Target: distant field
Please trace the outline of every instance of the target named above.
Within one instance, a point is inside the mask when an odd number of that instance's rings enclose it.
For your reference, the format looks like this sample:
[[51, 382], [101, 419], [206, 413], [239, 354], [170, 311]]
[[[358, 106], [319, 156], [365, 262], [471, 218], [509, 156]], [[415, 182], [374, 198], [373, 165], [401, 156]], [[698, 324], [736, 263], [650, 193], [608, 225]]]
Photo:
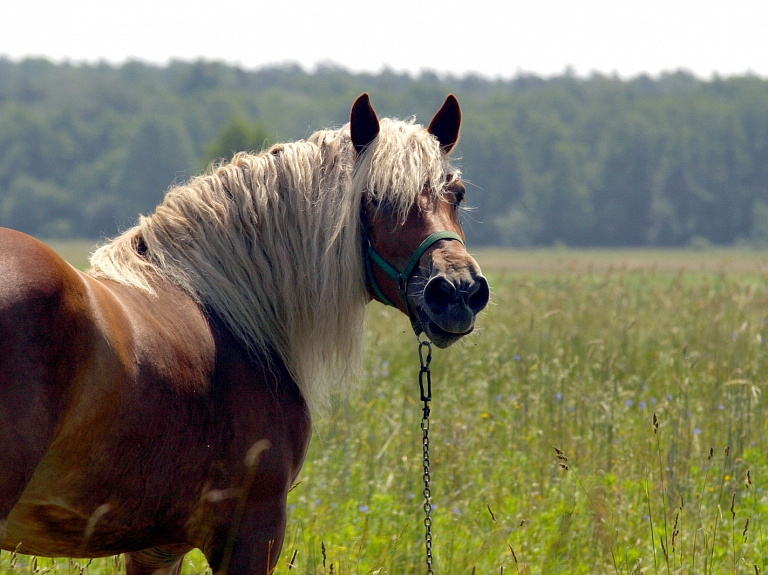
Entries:
[[521, 250], [501, 249], [482, 249], [474, 252], [479, 263], [484, 268], [508, 271], [531, 272], [597, 272], [616, 271], [680, 272], [757, 273], [768, 273], [768, 251], [723, 248], [700, 251], [694, 250], [670, 249], [534, 249]]
[[43, 241], [52, 248], [71, 264], [78, 269], [84, 270], [89, 267], [89, 259], [90, 255], [95, 249], [98, 242], [95, 240], [47, 240], [43, 239]]
[[[617, 271], [679, 272], [768, 273], [768, 250], [764, 251], [745, 249], [714, 249], [702, 251], [673, 249], [664, 250], [622, 249], [539, 249], [514, 250], [510, 249], [480, 249], [473, 252], [482, 268], [513, 272], [596, 272]], [[87, 268], [89, 255], [96, 247], [98, 240], [44, 241], [76, 267], [83, 269]]]

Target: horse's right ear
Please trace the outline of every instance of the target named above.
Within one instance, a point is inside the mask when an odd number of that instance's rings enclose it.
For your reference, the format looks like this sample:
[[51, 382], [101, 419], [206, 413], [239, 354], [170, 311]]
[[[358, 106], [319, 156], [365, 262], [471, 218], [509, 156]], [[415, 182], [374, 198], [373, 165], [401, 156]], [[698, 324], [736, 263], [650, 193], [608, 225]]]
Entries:
[[376, 138], [380, 131], [379, 122], [376, 114], [370, 103], [368, 94], [364, 93], [354, 102], [351, 112], [350, 120], [351, 138], [358, 155], [362, 154], [365, 148]]

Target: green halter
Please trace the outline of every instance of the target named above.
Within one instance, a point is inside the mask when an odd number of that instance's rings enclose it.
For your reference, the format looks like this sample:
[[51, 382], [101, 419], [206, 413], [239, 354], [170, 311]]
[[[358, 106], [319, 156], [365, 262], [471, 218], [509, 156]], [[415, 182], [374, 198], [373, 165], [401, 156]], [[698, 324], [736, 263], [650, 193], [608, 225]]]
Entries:
[[437, 232], [428, 236], [418, 247], [403, 270], [399, 272], [380, 255], [374, 249], [364, 225], [361, 225], [363, 237], [363, 257], [366, 276], [367, 281], [377, 298], [387, 305], [397, 307], [383, 292], [375, 278], [373, 267], [374, 263], [388, 276], [396, 282], [403, 303], [417, 337], [422, 331], [419, 322], [412, 312], [407, 300], [407, 287], [408, 279], [424, 252], [438, 241], [446, 239], [456, 240], [465, 245], [463, 239], [456, 233], [448, 231]]

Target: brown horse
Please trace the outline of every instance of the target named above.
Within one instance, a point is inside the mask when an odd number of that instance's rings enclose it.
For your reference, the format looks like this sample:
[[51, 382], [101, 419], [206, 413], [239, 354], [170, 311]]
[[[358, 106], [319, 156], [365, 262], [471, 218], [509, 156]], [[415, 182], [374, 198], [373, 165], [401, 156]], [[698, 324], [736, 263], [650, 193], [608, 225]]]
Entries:
[[327, 402], [329, 392], [360, 372], [364, 307], [372, 297], [400, 308], [437, 345], [444, 348], [470, 332], [490, 293], [475, 261], [466, 253], [457, 210], [466, 192], [447, 156], [459, 137], [460, 107], [451, 95], [426, 129], [412, 122], [378, 119], [365, 94], [355, 102], [347, 127], [314, 133], [307, 141], [277, 145], [258, 155], [243, 154], [170, 191], [156, 212], [95, 253], [87, 275], [74, 269], [42, 243], [12, 230], [0, 230], [0, 537], [3, 549], [46, 556], [95, 557], [126, 553], [127, 573], [178, 573], [185, 552], [201, 548], [214, 573], [267, 574], [276, 566], [284, 535], [287, 493], [298, 476], [311, 435], [311, 411]]

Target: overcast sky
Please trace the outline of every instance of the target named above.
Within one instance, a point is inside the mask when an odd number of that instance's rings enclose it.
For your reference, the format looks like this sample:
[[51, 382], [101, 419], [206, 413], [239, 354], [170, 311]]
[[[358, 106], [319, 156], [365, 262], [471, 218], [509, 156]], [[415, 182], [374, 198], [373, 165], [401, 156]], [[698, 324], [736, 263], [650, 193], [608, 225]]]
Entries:
[[413, 0], [362, 1], [344, 0], [215, 0], [121, 0], [4, 0], [0, 9], [0, 55], [16, 59], [41, 55], [57, 61], [122, 63], [129, 58], [163, 64], [172, 59], [192, 60], [200, 58], [238, 64], [251, 69], [277, 63], [295, 62], [311, 70], [316, 64], [332, 62], [353, 71], [380, 71], [383, 67], [414, 73], [425, 70], [463, 75], [471, 71], [489, 77], [512, 77], [521, 71], [554, 76], [569, 66], [580, 76], [595, 71], [629, 77], [642, 73], [652, 74], [684, 68], [705, 79], [716, 73], [725, 76], [750, 72], [768, 78], [768, 0], [516, 0], [446, 0], [442, 2]]

